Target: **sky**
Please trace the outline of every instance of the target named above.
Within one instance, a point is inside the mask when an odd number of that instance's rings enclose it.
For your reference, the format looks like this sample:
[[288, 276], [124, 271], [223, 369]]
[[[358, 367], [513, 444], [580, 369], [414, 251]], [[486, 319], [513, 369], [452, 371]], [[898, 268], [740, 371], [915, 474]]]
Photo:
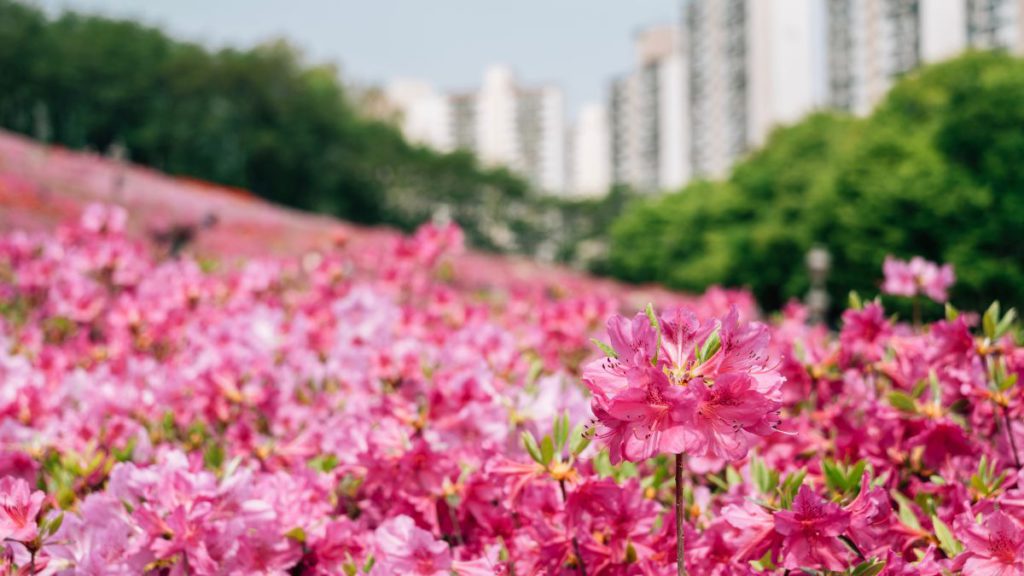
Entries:
[[679, 21], [681, 0], [136, 0], [35, 0], [37, 4], [54, 12], [65, 8], [133, 19], [160, 26], [177, 37], [217, 47], [228, 45], [246, 47], [271, 38], [284, 37], [301, 46], [313, 62], [331, 61], [339, 64], [346, 82], [383, 85], [392, 78], [415, 78], [429, 81], [441, 88], [463, 90], [477, 86], [488, 63], [510, 64], [524, 83], [553, 83], [563, 88], [571, 114], [586, 102], [604, 102], [609, 79], [629, 69], [633, 60], [632, 41], [638, 29], [654, 24]]

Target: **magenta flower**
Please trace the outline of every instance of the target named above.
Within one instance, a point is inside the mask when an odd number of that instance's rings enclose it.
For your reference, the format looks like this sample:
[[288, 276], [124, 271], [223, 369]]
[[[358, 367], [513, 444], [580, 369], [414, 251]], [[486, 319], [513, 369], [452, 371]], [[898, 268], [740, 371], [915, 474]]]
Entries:
[[954, 532], [966, 548], [962, 556], [957, 557], [958, 563], [963, 562], [963, 574], [973, 576], [1016, 576], [1024, 573], [1024, 533], [1016, 522], [1001, 511], [996, 511], [987, 516], [983, 524], [977, 524], [969, 514], [957, 517], [954, 521]]
[[780, 421], [779, 416], [780, 403], [767, 397], [757, 389], [757, 382], [752, 376], [740, 373], [729, 373], [718, 378], [709, 385], [697, 385], [689, 387], [696, 402], [685, 430], [685, 450], [690, 454], [727, 460], [735, 460], [744, 457], [759, 436], [771, 434]]
[[841, 509], [838, 505], [823, 500], [806, 486], [801, 486], [790, 510], [779, 511], [774, 515], [776, 531], [784, 536], [782, 549], [783, 565], [787, 569], [809, 568], [835, 570], [844, 570], [849, 563], [850, 551], [838, 537], [846, 531], [850, 524], [850, 513]]
[[603, 404], [595, 397], [593, 411], [601, 426], [596, 434], [608, 446], [612, 462], [617, 463], [622, 460], [643, 461], [659, 453], [678, 453], [686, 450], [686, 426], [689, 422], [692, 402], [681, 388], [672, 386], [665, 374], [652, 367], [630, 369], [628, 387]]
[[912, 258], [909, 262], [895, 259], [891, 256], [887, 256], [883, 265], [885, 280], [882, 287], [883, 292], [889, 294], [910, 297], [922, 294], [938, 302], [945, 302], [948, 298], [948, 288], [956, 281], [952, 265], [946, 264], [942, 266], [919, 257]]
[[772, 433], [779, 420], [782, 378], [768, 354], [770, 334], [766, 326], [755, 323], [740, 326], [735, 308], [724, 318], [701, 323], [692, 311], [681, 307], [664, 314], [656, 325], [645, 314], [638, 314], [631, 323], [619, 316], [608, 321], [608, 332], [616, 355], [592, 362], [584, 371], [583, 379], [593, 393], [592, 409], [599, 424], [597, 435], [609, 448], [612, 461], [642, 461], [660, 453], [686, 453], [693, 456], [732, 459], [742, 458], [758, 437]]
[[0, 478], [0, 542], [7, 539], [23, 542], [33, 541], [37, 535], [37, 524], [36, 519], [46, 495], [40, 491], [31, 491], [29, 484], [22, 479], [9, 477]]

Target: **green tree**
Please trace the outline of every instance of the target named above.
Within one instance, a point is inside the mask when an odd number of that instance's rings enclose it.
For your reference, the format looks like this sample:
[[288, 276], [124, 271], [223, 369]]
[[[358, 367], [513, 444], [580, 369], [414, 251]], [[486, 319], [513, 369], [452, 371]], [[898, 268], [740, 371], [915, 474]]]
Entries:
[[1024, 61], [998, 52], [974, 53], [912, 73], [900, 81], [870, 118], [856, 119], [834, 114], [817, 114], [772, 134], [765, 147], [739, 162], [724, 183], [693, 182], [682, 191], [633, 206], [613, 226], [609, 267], [616, 276], [635, 281], [659, 281], [688, 290], [699, 290], [711, 284], [749, 286], [765, 308], [774, 309], [808, 289], [803, 255], [814, 245], [825, 245], [834, 256], [830, 284], [834, 301], [844, 301], [847, 290], [877, 294], [883, 258], [889, 253], [904, 258], [916, 255], [956, 265], [958, 280], [952, 297], [964, 307], [982, 308], [994, 297], [1019, 306], [1024, 300], [1024, 170]]

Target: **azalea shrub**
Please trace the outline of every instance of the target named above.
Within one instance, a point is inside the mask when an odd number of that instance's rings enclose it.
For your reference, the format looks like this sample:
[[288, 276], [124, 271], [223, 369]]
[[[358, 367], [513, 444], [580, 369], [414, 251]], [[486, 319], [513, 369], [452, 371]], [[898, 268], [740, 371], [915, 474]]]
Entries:
[[[643, 308], [597, 283], [562, 286], [558, 276], [524, 285], [508, 281], [511, 262], [496, 261], [471, 284], [455, 265], [463, 240], [458, 227], [429, 225], [372, 253], [338, 244], [295, 258], [267, 257], [217, 265], [188, 258], [161, 259], [125, 234], [126, 212], [113, 206], [91, 206], [79, 219], [48, 234], [6, 233], [0, 245], [0, 574], [577, 575], [676, 575], [679, 548], [688, 574], [1024, 575], [1024, 485], [1018, 448], [1024, 441], [1018, 380], [1024, 372], [1024, 352], [1014, 310], [960, 311], [945, 301], [954, 270], [924, 260], [879, 262], [881, 297], [852, 296], [837, 331], [808, 324], [806, 310], [794, 302], [773, 318], [761, 317], [746, 293], [715, 289], [697, 297], [672, 296]], [[885, 306], [900, 299], [945, 312], [945, 319], [927, 325], [888, 314]]]

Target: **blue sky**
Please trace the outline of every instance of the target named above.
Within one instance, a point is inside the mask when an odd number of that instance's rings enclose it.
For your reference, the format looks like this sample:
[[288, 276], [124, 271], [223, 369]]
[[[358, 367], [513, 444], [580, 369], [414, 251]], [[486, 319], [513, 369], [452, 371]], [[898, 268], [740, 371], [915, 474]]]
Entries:
[[637, 30], [646, 25], [679, 20], [681, 0], [362, 0], [36, 0], [37, 4], [52, 10], [67, 8], [132, 18], [163, 27], [174, 35], [214, 46], [231, 45], [247, 46], [269, 38], [284, 36], [303, 47], [313, 60], [338, 62], [347, 81], [379, 85], [396, 76], [427, 79], [444, 88], [463, 89], [478, 85], [484, 66], [490, 63], [509, 63], [525, 82], [554, 82], [564, 89], [571, 111], [584, 102], [604, 100], [608, 79], [628, 69], [633, 59], [631, 41]]

